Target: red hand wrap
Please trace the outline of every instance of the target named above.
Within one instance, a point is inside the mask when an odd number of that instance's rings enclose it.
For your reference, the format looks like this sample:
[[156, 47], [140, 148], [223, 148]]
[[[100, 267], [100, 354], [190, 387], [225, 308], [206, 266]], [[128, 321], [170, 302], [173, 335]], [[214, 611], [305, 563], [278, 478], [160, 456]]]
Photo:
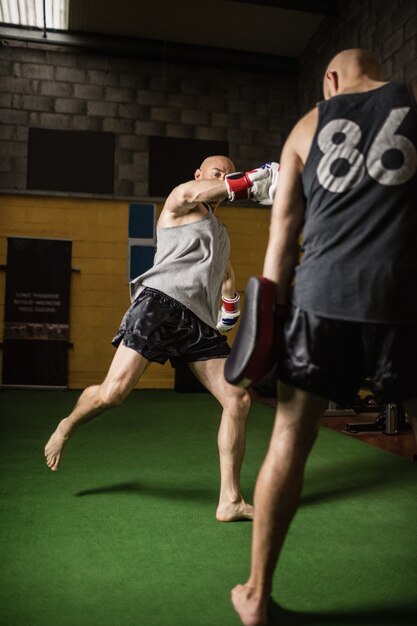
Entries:
[[231, 299], [222, 296], [223, 310], [229, 313], [235, 313], [239, 310], [240, 294], [235, 292], [235, 297]]
[[250, 189], [253, 185], [253, 183], [244, 172], [238, 172], [226, 176], [225, 181], [229, 191], [229, 196], [233, 196], [233, 200], [248, 199], [250, 198]]

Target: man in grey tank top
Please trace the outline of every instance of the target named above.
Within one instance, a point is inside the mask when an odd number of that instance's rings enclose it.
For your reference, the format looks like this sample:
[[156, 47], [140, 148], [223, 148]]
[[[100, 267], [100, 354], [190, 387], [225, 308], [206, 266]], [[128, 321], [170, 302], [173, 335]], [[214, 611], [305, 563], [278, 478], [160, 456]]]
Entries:
[[[330, 63], [325, 73], [323, 86], [325, 99], [295, 125], [282, 151], [280, 184], [273, 205], [269, 243], [264, 265], [264, 277], [275, 283], [277, 303], [290, 309], [284, 328], [278, 329], [284, 340], [284, 351], [277, 358], [279, 385], [276, 421], [267, 455], [259, 475], [255, 491], [251, 573], [247, 582], [232, 589], [232, 602], [244, 626], [265, 626], [268, 622], [268, 604], [274, 570], [289, 527], [299, 505], [305, 465], [318, 433], [320, 421], [329, 399], [345, 404], [354, 399], [365, 378], [369, 378], [376, 397], [383, 402], [402, 402], [417, 440], [417, 230], [417, 83], [382, 82], [380, 62], [366, 50], [354, 49], [341, 52]], [[290, 296], [296, 266], [299, 260], [299, 236], [302, 229], [304, 254], [297, 268], [292, 303]]]
[[[219, 331], [227, 331], [237, 322], [239, 315], [239, 295], [235, 292], [234, 275], [229, 259], [230, 247], [226, 228], [213, 214], [221, 201], [246, 198], [270, 205], [277, 178], [277, 164], [267, 164], [248, 173], [235, 173], [234, 163], [226, 156], [213, 156], [207, 158], [195, 172], [195, 179], [176, 187], [167, 198], [157, 224], [157, 250], [154, 267], [131, 283], [132, 304], [124, 317], [113, 343], [117, 350], [105, 380], [101, 385], [89, 387], [83, 392], [71, 414], [61, 421], [45, 447], [46, 463], [51, 470], [57, 470], [64, 446], [76, 428], [95, 417], [106, 409], [120, 404], [137, 384], [150, 362], [165, 363], [167, 359], [185, 361], [196, 376], [221, 404], [223, 409], [218, 438], [221, 478], [220, 493], [216, 516], [220, 522], [252, 518], [253, 508], [243, 500], [240, 485], [240, 472], [244, 454], [246, 422], [250, 404], [249, 394], [244, 390], [228, 384], [223, 375], [225, 360], [230, 351], [225, 338]], [[222, 306], [218, 320], [218, 307], [221, 298]]]

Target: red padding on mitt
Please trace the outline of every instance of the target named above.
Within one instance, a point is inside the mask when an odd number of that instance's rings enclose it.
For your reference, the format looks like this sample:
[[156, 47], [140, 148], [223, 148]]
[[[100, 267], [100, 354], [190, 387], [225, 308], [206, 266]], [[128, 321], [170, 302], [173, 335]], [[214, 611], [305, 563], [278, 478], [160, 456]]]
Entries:
[[278, 317], [282, 317], [282, 309], [277, 316], [277, 309], [284, 308], [276, 306], [276, 283], [261, 276], [250, 277], [247, 285], [245, 295], [245, 304], [238, 331], [229, 356], [225, 365], [225, 378], [229, 383], [246, 387], [254, 384], [269, 373], [276, 364], [278, 345], [277, 337], [280, 333], [277, 327]]

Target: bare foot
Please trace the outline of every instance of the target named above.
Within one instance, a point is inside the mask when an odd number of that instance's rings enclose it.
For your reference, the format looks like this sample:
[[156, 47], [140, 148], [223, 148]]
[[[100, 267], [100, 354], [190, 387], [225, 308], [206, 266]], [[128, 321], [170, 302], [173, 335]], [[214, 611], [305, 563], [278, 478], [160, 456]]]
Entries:
[[266, 604], [261, 602], [260, 599], [255, 597], [255, 592], [254, 588], [244, 585], [237, 585], [231, 592], [231, 599], [234, 607], [239, 616], [241, 621], [244, 626], [267, 626], [268, 621]]
[[65, 418], [59, 424], [55, 432], [51, 436], [46, 445], [44, 451], [46, 462], [48, 466], [52, 471], [56, 471], [58, 468], [63, 449], [69, 437], [68, 433], [64, 426]]
[[253, 520], [253, 506], [246, 503], [242, 500], [236, 503], [219, 504], [216, 513], [216, 520], [223, 522], [229, 522], [245, 520]]

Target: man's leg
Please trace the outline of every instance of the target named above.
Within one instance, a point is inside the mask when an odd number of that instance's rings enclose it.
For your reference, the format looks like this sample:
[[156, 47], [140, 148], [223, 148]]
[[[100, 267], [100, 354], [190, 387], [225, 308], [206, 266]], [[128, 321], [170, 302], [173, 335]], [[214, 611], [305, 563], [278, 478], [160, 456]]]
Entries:
[[257, 480], [254, 503], [255, 510], [252, 547], [251, 572], [246, 584], [236, 586], [232, 591], [232, 601], [236, 610], [245, 626], [259, 626], [267, 624], [267, 601], [271, 592], [273, 573], [290, 524], [298, 508], [302, 488], [305, 464], [318, 434], [320, 419], [327, 405], [326, 400], [280, 383], [278, 396], [279, 400], [275, 423], [268, 451]]
[[77, 427], [98, 415], [106, 409], [119, 405], [127, 396], [134, 387], [150, 362], [135, 351], [120, 344], [116, 352], [104, 382], [100, 385], [90, 387], [84, 390], [72, 412], [69, 416], [61, 420], [57, 428], [50, 438], [45, 447], [45, 456], [48, 467], [53, 471], [57, 470], [63, 449], [67, 441]]
[[216, 517], [219, 521], [234, 521], [242, 519], [253, 519], [253, 507], [245, 503], [241, 494], [240, 481], [240, 473], [245, 450], [246, 421], [250, 406], [250, 397], [247, 391], [229, 384], [224, 377], [224, 369], [225, 359], [213, 359], [205, 361], [200, 361], [189, 364], [193, 372], [202, 383], [222, 405], [223, 409], [218, 436], [221, 481], [219, 501]]

